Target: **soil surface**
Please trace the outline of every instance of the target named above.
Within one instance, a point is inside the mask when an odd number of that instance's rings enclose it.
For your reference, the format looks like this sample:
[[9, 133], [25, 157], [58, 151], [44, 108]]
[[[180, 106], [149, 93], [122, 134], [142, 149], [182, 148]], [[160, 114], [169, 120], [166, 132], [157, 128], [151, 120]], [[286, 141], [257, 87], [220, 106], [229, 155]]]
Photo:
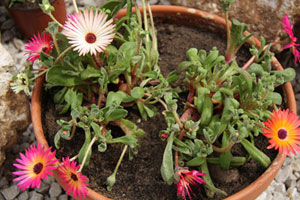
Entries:
[[[159, 131], [166, 127], [164, 119], [161, 114], [147, 120], [141, 120], [137, 108], [133, 107], [129, 112], [128, 119], [136, 122], [138, 126], [146, 131], [146, 135], [140, 144], [139, 153], [130, 161], [127, 153], [118, 171], [115, 184], [112, 191], [108, 192], [105, 185], [106, 178], [111, 175], [120, 156], [123, 148], [123, 145], [109, 145], [105, 153], [101, 153], [97, 152], [97, 145], [94, 145], [93, 152], [89, 166], [85, 167], [82, 173], [89, 178], [91, 188], [107, 196], [116, 200], [134, 200], [138, 199], [145, 200], [170, 200], [177, 199], [175, 184], [170, 186], [163, 182], [160, 172], [160, 167], [165, 144], [159, 137]], [[159, 19], [156, 24], [157, 29], [160, 54], [159, 66], [165, 75], [175, 68], [178, 64], [186, 59], [185, 52], [192, 47], [208, 51], [215, 46], [224, 54], [226, 47], [225, 39], [216, 34], [209, 32], [205, 29], [199, 28], [188, 27], [171, 23], [167, 21]], [[232, 194], [240, 190], [248, 185], [265, 171], [265, 170], [250, 158], [243, 166], [231, 169], [225, 172], [216, 166], [210, 166], [210, 172], [216, 187], [226, 191], [228, 194]], [[50, 96], [46, 95], [44, 99], [45, 104], [42, 118], [45, 124], [44, 130], [50, 146], [54, 146], [53, 139], [59, 128], [56, 124], [56, 119], [68, 117], [60, 116], [54, 111]], [[77, 154], [84, 140], [84, 132], [77, 132], [72, 141], [61, 140], [61, 149], [57, 150], [57, 157], [67, 156], [71, 157]], [[264, 136], [256, 138], [256, 145], [273, 159], [276, 155], [275, 151], [265, 149], [268, 143]], [[203, 187], [193, 188], [195, 195], [192, 199], [207, 199]], [[241, 156], [247, 154], [240, 144], [236, 144], [232, 151], [233, 155], [237, 155]], [[241, 65], [249, 58], [249, 54], [246, 49], [242, 49], [239, 61]], [[117, 128], [113, 128], [112, 133], [115, 136], [120, 136], [121, 132]], [[225, 198], [221, 196], [217, 196], [213, 198], [215, 200]]]
[[[20, 10], [24, 10], [39, 9], [40, 8], [39, 5], [40, 4], [42, 3], [42, 0], [37, 0], [33, 1], [25, 0], [24, 4], [23, 2], [14, 2], [11, 8], [14, 9]], [[56, 0], [49, 0], [50, 3], [52, 3]]]

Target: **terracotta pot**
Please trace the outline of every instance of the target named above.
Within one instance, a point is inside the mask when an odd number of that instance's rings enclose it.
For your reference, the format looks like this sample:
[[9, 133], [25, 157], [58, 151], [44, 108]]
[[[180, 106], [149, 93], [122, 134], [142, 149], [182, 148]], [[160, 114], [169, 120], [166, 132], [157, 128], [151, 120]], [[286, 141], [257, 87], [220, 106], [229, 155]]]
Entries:
[[[30, 9], [22, 9], [8, 8], [8, 11], [14, 20], [16, 25], [18, 29], [25, 37], [29, 38], [31, 37], [35, 34], [43, 32], [48, 25], [48, 22], [52, 21], [50, 17], [46, 14], [44, 14], [42, 10], [40, 8]], [[65, 22], [66, 18], [66, 10], [65, 1], [63, 0], [55, 0], [52, 4], [52, 5], [55, 9], [56, 10], [52, 13], [55, 18], [61, 23], [63, 24]]]
[[[152, 6], [151, 8], [154, 16], [162, 16], [167, 17], [179, 23], [191, 24], [194, 26], [207, 26], [216, 31], [221, 31], [218, 29], [222, 28], [225, 35], [225, 20], [218, 16], [199, 10], [177, 6], [163, 6], [159, 5], [157, 6]], [[259, 196], [268, 186], [274, 178], [284, 161], [286, 156], [282, 154], [278, 154], [276, 158], [265, 172], [251, 184], [242, 190], [226, 198], [226, 200], [252, 200]], [[40, 76], [36, 81], [32, 97], [32, 121], [35, 134], [38, 142], [48, 147], [48, 145], [43, 132], [41, 118], [41, 94], [42, 94], [44, 78]], [[287, 102], [287, 106], [292, 112], [296, 113], [296, 103], [293, 90], [291, 83], [284, 83], [284, 90]], [[89, 190], [89, 199], [96, 200], [100, 200], [109, 199], [100, 194], [99, 194], [92, 190]], [[278, 70], [283, 70], [281, 65], [274, 56], [272, 62], [274, 68]], [[259, 47], [261, 42], [255, 37], [251, 37], [248, 41], [249, 44], [253, 44]], [[122, 10], [116, 15], [120, 18], [126, 15], [126, 10]], [[56, 173], [54, 173], [55, 179], [61, 182]]]

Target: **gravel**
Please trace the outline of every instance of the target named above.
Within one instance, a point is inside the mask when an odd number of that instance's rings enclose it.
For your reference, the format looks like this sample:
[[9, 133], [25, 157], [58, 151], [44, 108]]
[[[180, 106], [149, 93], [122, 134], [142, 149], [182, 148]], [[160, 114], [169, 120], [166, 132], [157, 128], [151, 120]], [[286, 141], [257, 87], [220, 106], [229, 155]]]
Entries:
[[[7, 155], [7, 159], [0, 168], [0, 200], [8, 200], [12, 199], [25, 200], [32, 200], [53, 199], [66, 200], [71, 199], [59, 185], [51, 175], [48, 179], [43, 180], [41, 187], [34, 189], [29, 189], [23, 192], [20, 191], [12, 180], [14, 178], [10, 173], [15, 170], [11, 163], [15, 163], [15, 159], [19, 157], [19, 153], [32, 144], [36, 143], [32, 127], [31, 125], [21, 136], [18, 142]], [[256, 200], [296, 200], [300, 199], [300, 154], [296, 156], [287, 157], [281, 169], [278, 174], [267, 189]], [[14, 58], [16, 65], [19, 70], [23, 69], [22, 62], [23, 64], [27, 56], [24, 56], [24, 42], [26, 42], [25, 38], [17, 31], [14, 23], [3, 6], [0, 6], [0, 27], [2, 43]], [[298, 106], [298, 115], [300, 112], [300, 67], [296, 68], [297, 72], [296, 80], [292, 81]], [[88, 5], [99, 5], [103, 0], [98, 1], [90, 0], [77, 0], [79, 8]], [[171, 4], [166, 0], [151, 0], [151, 4]], [[71, 5], [71, 0], [66, 0], [67, 8], [68, 12], [72, 12], [74, 9]]]

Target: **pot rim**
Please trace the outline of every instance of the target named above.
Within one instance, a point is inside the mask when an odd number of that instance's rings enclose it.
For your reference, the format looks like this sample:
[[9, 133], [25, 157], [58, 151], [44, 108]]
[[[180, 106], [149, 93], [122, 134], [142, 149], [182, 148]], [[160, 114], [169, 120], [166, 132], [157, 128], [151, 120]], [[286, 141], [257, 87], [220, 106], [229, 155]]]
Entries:
[[[268, 186], [274, 178], [281, 167], [287, 155], [277, 153], [278, 154], [266, 171], [253, 182], [249, 185], [243, 189], [236, 193], [226, 198], [226, 200], [254, 199], [260, 195]], [[167, 13], [163, 15], [183, 15], [187, 16], [201, 20], [207, 20], [212, 23], [215, 23], [221, 26], [225, 27], [226, 25], [224, 19], [216, 15], [197, 9], [179, 6], [161, 5], [154, 5], [150, 7], [153, 15], [164, 12]], [[49, 147], [43, 132], [41, 118], [41, 98], [44, 80], [43, 76], [36, 79], [34, 88], [33, 89], [31, 105], [31, 114], [33, 127], [36, 138], [39, 143], [48, 147]], [[283, 85], [287, 101], [287, 106], [292, 112], [297, 113], [296, 102], [292, 86], [290, 82]], [[88, 199], [95, 200], [109, 200], [110, 198], [104, 196], [96, 192], [89, 188], [88, 195]], [[277, 59], [273, 56], [272, 61], [272, 66], [278, 70], [283, 70], [283, 68]], [[253, 44], [258, 47], [260, 46], [260, 41], [256, 37], [252, 36], [246, 43]], [[117, 18], [120, 18], [126, 15], [126, 11], [127, 10], [123, 9], [118, 12]], [[55, 179], [61, 184], [61, 180], [58, 176], [57, 171], [55, 169], [54, 174]], [[245, 33], [249, 35], [249, 32]]]

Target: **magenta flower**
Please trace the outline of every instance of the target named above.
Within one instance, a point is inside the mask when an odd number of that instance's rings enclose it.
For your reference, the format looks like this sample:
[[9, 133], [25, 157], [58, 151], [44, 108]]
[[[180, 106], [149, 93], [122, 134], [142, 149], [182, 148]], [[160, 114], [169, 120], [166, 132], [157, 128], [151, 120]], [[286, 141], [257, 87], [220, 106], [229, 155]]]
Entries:
[[51, 148], [46, 149], [39, 144], [38, 143], [37, 148], [35, 145], [31, 145], [26, 151], [25, 149], [25, 155], [21, 153], [20, 154], [21, 159], [15, 159], [20, 164], [12, 164], [17, 168], [22, 170], [14, 172], [12, 173], [20, 177], [13, 179], [14, 183], [20, 181], [17, 185], [19, 186], [19, 189], [23, 189], [23, 191], [31, 186], [32, 188], [36, 187], [39, 188], [41, 184], [41, 179], [47, 179], [48, 175], [52, 175], [52, 170], [56, 169], [56, 163], [57, 161], [55, 157], [56, 152], [51, 152]]
[[53, 43], [52, 37], [48, 34], [50, 33], [43, 33], [42, 36], [38, 32], [37, 37], [35, 34], [28, 43], [25, 44], [25, 50], [26, 54], [33, 54], [26, 59], [29, 60], [33, 62], [40, 57], [40, 53], [43, 52], [49, 55], [49, 53], [53, 48], [54, 44]]
[[197, 184], [205, 184], [205, 181], [199, 176], [204, 176], [207, 174], [203, 173], [198, 172], [200, 171], [194, 170], [190, 171], [186, 168], [181, 168], [175, 172], [175, 179], [178, 179], [177, 186], [177, 196], [181, 196], [181, 198], [185, 200], [186, 198], [186, 193], [188, 196], [190, 200], [191, 198], [189, 190], [190, 191], [192, 192], [190, 185], [197, 186], [199, 185]]
[[293, 25], [291, 25], [289, 19], [287, 15], [285, 14], [281, 21], [283, 29], [289, 36], [291, 42], [282, 48], [285, 49], [292, 48], [292, 52], [294, 56], [294, 61], [296, 65], [297, 61], [300, 62], [300, 54], [297, 48], [300, 45], [295, 42], [297, 42], [297, 38], [294, 36], [293, 31]]
[[86, 9], [82, 12], [76, 13], [72, 15], [68, 15], [67, 20], [64, 26], [63, 32], [67, 37], [70, 41], [69, 42], [74, 48], [74, 50], [79, 52], [79, 55], [84, 55], [88, 53], [94, 55], [98, 52], [103, 52], [106, 48], [112, 41], [115, 35], [114, 31], [115, 31], [113, 23], [113, 19], [106, 21], [107, 15], [103, 12], [98, 12], [96, 9], [95, 13], [92, 8], [90, 10]]
[[63, 161], [62, 165], [58, 168], [59, 177], [63, 178], [62, 179], [62, 183], [64, 186], [65, 191], [66, 189], [68, 196], [71, 192], [73, 197], [73, 198], [77, 198], [81, 199], [87, 197], [88, 191], [87, 187], [88, 185], [88, 179], [86, 176], [82, 175], [82, 173], [77, 171], [80, 167], [80, 165], [76, 166], [76, 162], [74, 161], [70, 162], [69, 158], [63, 158], [62, 161]]

